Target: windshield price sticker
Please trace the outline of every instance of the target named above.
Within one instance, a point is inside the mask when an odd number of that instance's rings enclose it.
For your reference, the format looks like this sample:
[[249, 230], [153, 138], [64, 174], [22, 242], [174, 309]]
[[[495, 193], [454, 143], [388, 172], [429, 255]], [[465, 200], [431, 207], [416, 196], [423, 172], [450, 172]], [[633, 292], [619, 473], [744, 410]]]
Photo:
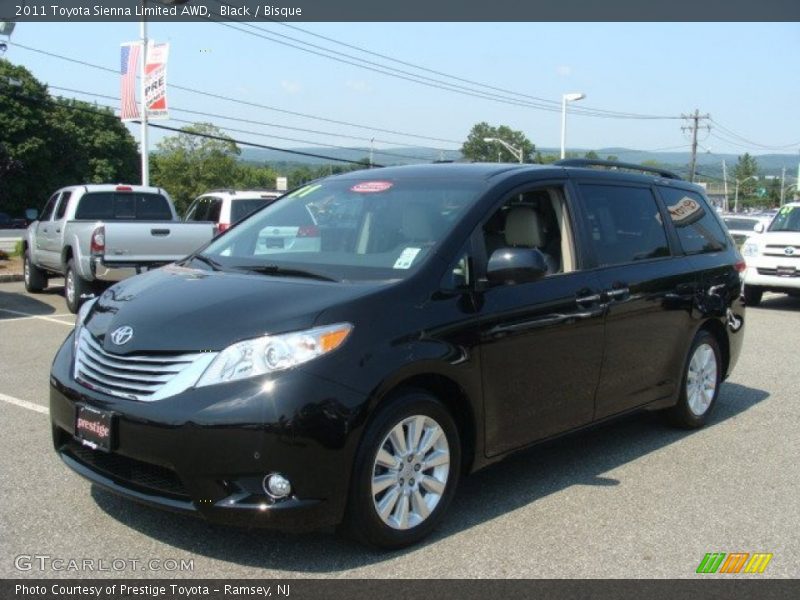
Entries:
[[385, 191], [393, 187], [393, 183], [386, 181], [371, 181], [367, 182], [362, 182], [355, 185], [349, 191], [360, 193], [377, 193]]
[[420, 248], [405, 248], [394, 264], [393, 269], [409, 269], [413, 263], [414, 260], [421, 250]]

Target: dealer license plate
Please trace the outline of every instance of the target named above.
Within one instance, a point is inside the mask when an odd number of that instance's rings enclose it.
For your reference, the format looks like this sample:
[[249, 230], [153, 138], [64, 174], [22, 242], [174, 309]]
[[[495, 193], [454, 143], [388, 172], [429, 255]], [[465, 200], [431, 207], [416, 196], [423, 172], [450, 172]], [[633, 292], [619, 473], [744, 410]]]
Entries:
[[112, 442], [113, 414], [110, 412], [83, 405], [79, 405], [77, 409], [75, 427], [75, 436], [81, 443], [94, 449], [102, 450], [107, 452], [111, 450]]

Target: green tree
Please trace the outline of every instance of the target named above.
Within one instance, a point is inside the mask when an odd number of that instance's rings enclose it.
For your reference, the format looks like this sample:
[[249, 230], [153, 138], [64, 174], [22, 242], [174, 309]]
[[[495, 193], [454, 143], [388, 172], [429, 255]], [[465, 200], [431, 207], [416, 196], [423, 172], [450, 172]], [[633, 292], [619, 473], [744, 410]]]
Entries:
[[236, 188], [237, 176], [243, 175], [237, 160], [240, 150], [234, 141], [216, 126], [208, 123], [196, 123], [183, 128], [181, 133], [164, 138], [157, 146], [157, 151], [151, 158], [151, 179], [153, 184], [165, 188], [173, 199], [180, 215], [186, 210], [193, 199], [203, 193], [216, 188]]
[[757, 180], [752, 178], [758, 177], [758, 164], [756, 159], [748, 153], [738, 157], [737, 163], [732, 170], [732, 176], [734, 180], [734, 188], [737, 180], [739, 183], [739, 205], [752, 205], [760, 202], [756, 195], [759, 184]]
[[618, 156], [614, 155], [608, 155], [605, 160], [610, 161], [619, 161], [619, 160]]
[[595, 160], [599, 159], [599, 156], [595, 151], [591, 150], [585, 154], [585, 158], [588, 159]]
[[25, 68], [0, 59], [0, 205], [5, 213], [19, 214], [27, 207], [42, 207], [48, 196], [57, 188], [74, 183], [133, 181], [137, 171], [138, 155], [135, 142], [123, 124], [110, 112], [81, 101], [54, 99], [43, 85]]
[[532, 162], [534, 158], [535, 145], [520, 131], [513, 130], [509, 127], [504, 125], [494, 127], [485, 122], [480, 122], [473, 126], [461, 149], [462, 155], [467, 159], [478, 162], [517, 162], [517, 158], [507, 149], [497, 142], [485, 142], [486, 137], [500, 139], [514, 147], [522, 149], [524, 162]]

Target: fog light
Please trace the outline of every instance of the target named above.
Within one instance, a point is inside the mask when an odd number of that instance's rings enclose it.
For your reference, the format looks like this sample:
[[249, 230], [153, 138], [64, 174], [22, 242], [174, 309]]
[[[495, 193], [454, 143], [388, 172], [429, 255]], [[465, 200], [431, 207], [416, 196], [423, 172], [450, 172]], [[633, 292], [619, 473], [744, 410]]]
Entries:
[[280, 474], [275, 473], [266, 476], [263, 481], [263, 488], [267, 495], [275, 499], [279, 499], [284, 498], [290, 494], [292, 489], [289, 481]]

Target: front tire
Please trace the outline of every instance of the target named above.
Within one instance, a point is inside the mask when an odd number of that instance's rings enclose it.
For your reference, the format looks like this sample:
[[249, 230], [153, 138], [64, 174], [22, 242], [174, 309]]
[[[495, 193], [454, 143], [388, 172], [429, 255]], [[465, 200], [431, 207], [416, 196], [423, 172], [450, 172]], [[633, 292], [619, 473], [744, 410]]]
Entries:
[[715, 337], [706, 330], [701, 330], [696, 336], [688, 354], [682, 379], [679, 402], [667, 412], [669, 419], [674, 426], [689, 429], [699, 428], [705, 425], [716, 403], [722, 378], [722, 365], [719, 345]]
[[65, 274], [65, 282], [64, 293], [67, 306], [71, 313], [77, 313], [81, 306], [85, 300], [80, 296], [93, 293], [92, 287], [90, 283], [82, 278], [76, 271], [74, 263], [74, 259], [69, 259]]
[[344, 526], [351, 536], [370, 546], [383, 549], [396, 549], [415, 544], [430, 534], [442, 518], [455, 492], [461, 468], [461, 446], [457, 427], [447, 408], [433, 396], [421, 390], [408, 390], [387, 401], [367, 429], [357, 454]]
[[744, 285], [744, 297], [745, 305], [750, 306], [758, 306], [761, 302], [763, 295], [763, 289], [755, 286]]
[[46, 273], [34, 265], [30, 258], [30, 251], [26, 249], [23, 260], [23, 272], [25, 288], [28, 293], [37, 293], [41, 292], [47, 287], [48, 281]]

